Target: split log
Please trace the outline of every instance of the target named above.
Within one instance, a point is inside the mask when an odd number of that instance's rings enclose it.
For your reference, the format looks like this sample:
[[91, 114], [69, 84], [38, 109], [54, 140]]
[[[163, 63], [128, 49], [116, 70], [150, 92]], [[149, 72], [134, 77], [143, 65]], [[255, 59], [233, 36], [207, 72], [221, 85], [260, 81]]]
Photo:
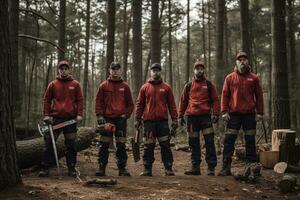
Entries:
[[293, 175], [289, 174], [285, 174], [279, 182], [278, 181], [278, 186], [280, 190], [280, 192], [284, 193], [293, 192], [297, 183], [297, 177]]
[[[19, 167], [22, 169], [30, 167], [36, 165], [40, 164], [42, 157], [44, 145], [44, 141], [42, 137], [41, 137], [29, 140], [17, 141], [17, 145], [18, 157]], [[83, 127], [78, 129], [77, 136], [77, 146], [78, 152], [85, 149], [89, 147], [92, 141], [92, 140], [96, 135], [95, 130], [92, 128], [87, 127]], [[63, 157], [65, 154], [64, 136], [61, 134], [57, 140], [56, 144], [59, 158]]]
[[187, 145], [175, 145], [175, 150], [178, 151], [190, 152], [190, 147]]
[[274, 167], [274, 170], [275, 172], [280, 174], [287, 173], [300, 173], [300, 167], [294, 166], [289, 164], [285, 162], [281, 162], [277, 163]]

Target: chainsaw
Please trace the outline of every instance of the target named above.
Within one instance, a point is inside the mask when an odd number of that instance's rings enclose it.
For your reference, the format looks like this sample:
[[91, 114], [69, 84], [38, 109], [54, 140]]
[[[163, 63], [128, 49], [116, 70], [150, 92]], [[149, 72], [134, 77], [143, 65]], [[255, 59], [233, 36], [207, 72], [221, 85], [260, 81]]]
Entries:
[[138, 162], [140, 159], [140, 136], [141, 132], [140, 128], [137, 128], [135, 133], [135, 137], [134, 138], [133, 137], [131, 141], [132, 147], [133, 157], [135, 162]]
[[60, 177], [61, 175], [59, 164], [58, 157], [58, 155], [55, 140], [55, 139], [53, 131], [56, 130], [60, 129], [67, 126], [74, 124], [75, 124], [78, 122], [74, 119], [67, 121], [57, 124], [53, 126], [51, 124], [47, 124], [44, 122], [42, 126], [39, 123], [38, 126], [38, 130], [40, 134], [44, 137], [46, 133], [47, 134], [50, 133], [50, 135], [53, 147], [54, 155], [57, 167], [57, 171]]
[[48, 133], [50, 133], [50, 129], [49, 127], [51, 126], [52, 130], [54, 131], [65, 127], [73, 124], [75, 124], [78, 122], [74, 119], [73, 119], [57, 124], [53, 125], [53, 126], [51, 125], [49, 126], [48, 124], [44, 123], [42, 125], [38, 124], [38, 129], [39, 133], [43, 136]]

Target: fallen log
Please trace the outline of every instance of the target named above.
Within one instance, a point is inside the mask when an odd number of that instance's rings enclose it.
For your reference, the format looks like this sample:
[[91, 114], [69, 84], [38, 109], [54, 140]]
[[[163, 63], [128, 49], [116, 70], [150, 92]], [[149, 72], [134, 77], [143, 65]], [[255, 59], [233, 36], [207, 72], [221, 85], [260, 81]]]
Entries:
[[[42, 137], [37, 138], [28, 140], [18, 141], [17, 140], [18, 161], [19, 167], [22, 169], [34, 166], [40, 164], [42, 156], [44, 145], [44, 141]], [[77, 136], [77, 146], [78, 152], [85, 149], [89, 147], [91, 143], [93, 138], [96, 136], [95, 129], [88, 127], [83, 127], [78, 129]], [[61, 134], [57, 140], [57, 145], [58, 157], [60, 158], [64, 156], [65, 154], [64, 136]]]
[[116, 185], [117, 184], [117, 180], [115, 179], [101, 179], [97, 178], [95, 179], [89, 180], [84, 183], [85, 186], [94, 186], [105, 187], [113, 185]]

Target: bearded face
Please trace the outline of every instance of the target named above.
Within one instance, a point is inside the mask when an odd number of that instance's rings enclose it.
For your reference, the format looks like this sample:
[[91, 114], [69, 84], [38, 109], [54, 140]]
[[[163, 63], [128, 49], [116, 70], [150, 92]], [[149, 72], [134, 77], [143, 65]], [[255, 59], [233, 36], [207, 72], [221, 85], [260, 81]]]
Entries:
[[194, 69], [194, 73], [197, 78], [200, 78], [204, 76], [205, 72], [205, 68], [203, 66], [199, 65], [200, 66], [195, 66]]
[[237, 69], [240, 74], [244, 74], [244, 73], [248, 72], [249, 68], [249, 66], [248, 59], [245, 57], [241, 57], [237, 60], [236, 61], [236, 65]]
[[157, 68], [153, 68], [152, 70], [151, 68], [150, 75], [153, 80], [159, 80], [161, 77], [161, 70]]

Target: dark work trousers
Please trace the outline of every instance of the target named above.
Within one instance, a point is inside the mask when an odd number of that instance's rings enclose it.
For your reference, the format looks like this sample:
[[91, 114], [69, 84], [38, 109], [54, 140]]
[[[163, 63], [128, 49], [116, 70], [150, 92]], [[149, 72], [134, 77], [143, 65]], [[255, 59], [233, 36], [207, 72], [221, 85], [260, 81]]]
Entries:
[[189, 145], [192, 151], [191, 155], [192, 165], [197, 166], [199, 166], [202, 160], [201, 157], [200, 134], [200, 130], [204, 136], [206, 151], [205, 159], [207, 163], [209, 168], [214, 168], [217, 164], [216, 149], [215, 151], [214, 135], [212, 123], [210, 115], [200, 115], [198, 116], [188, 116], [187, 119], [187, 124], [189, 136]]
[[[63, 133], [65, 138], [66, 154], [66, 159], [67, 165], [70, 169], [70, 167], [75, 167], [77, 160], [77, 147], [76, 140], [77, 134], [76, 136], [77, 129], [77, 125], [75, 124], [71, 124], [73, 125], [70, 125], [54, 131], [55, 142], [56, 141], [60, 134]], [[55, 160], [52, 142], [51, 138], [50, 133], [48, 133], [44, 135], [44, 142], [45, 142], [42, 161], [42, 166], [47, 167], [49, 167], [53, 162], [54, 164]], [[53, 118], [53, 125], [55, 125], [71, 119]]]
[[157, 139], [159, 143], [161, 150], [161, 155], [162, 161], [166, 169], [170, 169], [172, 167], [173, 163], [173, 156], [170, 145], [170, 131], [167, 120], [157, 120], [153, 121], [144, 121], [144, 151], [143, 160], [145, 167], [151, 168], [154, 161], [155, 160], [154, 155], [154, 151], [156, 140]]
[[117, 118], [105, 118], [106, 122], [107, 123], [111, 123], [115, 125], [116, 129], [115, 133], [105, 132], [101, 132], [100, 144], [99, 151], [99, 157], [98, 161], [100, 166], [106, 166], [108, 162], [109, 152], [109, 147], [110, 143], [113, 139], [113, 134], [115, 135], [116, 143], [116, 155], [117, 165], [119, 169], [123, 169], [126, 167], [128, 156], [127, 157], [126, 146], [126, 136], [127, 120], [128, 119], [119, 117]]
[[251, 113], [252, 114], [230, 113], [230, 119], [227, 125], [227, 130], [225, 134], [224, 144], [223, 157], [223, 164], [228, 165], [226, 164], [231, 164], [232, 160], [232, 158], [235, 148], [235, 140], [236, 142], [237, 135], [241, 127], [243, 128], [246, 145], [246, 160], [248, 163], [255, 162], [257, 161], [256, 150], [255, 134], [256, 130], [256, 125], [255, 114]]

